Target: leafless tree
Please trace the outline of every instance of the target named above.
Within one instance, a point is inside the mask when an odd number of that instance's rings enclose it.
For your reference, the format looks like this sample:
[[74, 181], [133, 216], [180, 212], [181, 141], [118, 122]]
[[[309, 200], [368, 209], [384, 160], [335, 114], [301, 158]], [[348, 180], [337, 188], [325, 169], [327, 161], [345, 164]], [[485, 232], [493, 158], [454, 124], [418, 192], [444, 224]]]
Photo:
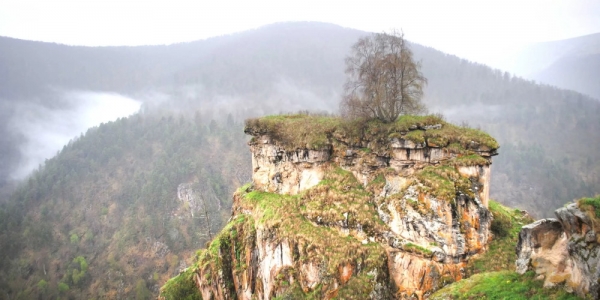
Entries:
[[424, 112], [425, 108], [421, 101], [423, 94], [423, 88], [427, 81], [420, 71], [420, 62], [416, 62], [401, 31], [393, 31], [389, 33], [379, 33], [359, 39], [353, 46], [351, 54], [346, 58], [346, 73], [348, 77], [345, 87], [345, 94], [340, 105], [340, 109], [343, 116], [351, 118], [378, 118], [385, 122], [394, 122], [401, 114], [416, 114]]

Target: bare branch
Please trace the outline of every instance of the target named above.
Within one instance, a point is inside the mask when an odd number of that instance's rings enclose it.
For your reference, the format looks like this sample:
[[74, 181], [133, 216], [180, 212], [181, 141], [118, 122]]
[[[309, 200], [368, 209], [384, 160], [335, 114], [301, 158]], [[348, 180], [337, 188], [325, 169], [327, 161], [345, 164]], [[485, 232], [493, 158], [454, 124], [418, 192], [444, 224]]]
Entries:
[[395, 30], [390, 33], [380, 33], [359, 39], [353, 46], [351, 55], [345, 59], [348, 78], [344, 86], [345, 94], [340, 104], [340, 111], [344, 117], [355, 118], [378, 118], [386, 122], [394, 122], [401, 114], [420, 113], [425, 109], [420, 100], [423, 94], [422, 89], [427, 81], [420, 71], [421, 64], [413, 60], [412, 54], [405, 40], [402, 31]]

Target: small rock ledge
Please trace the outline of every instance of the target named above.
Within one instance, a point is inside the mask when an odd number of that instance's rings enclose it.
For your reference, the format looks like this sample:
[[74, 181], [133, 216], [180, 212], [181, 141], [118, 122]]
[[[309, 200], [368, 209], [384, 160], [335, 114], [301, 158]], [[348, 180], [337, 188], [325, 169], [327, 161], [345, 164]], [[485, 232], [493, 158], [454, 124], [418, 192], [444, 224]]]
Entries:
[[516, 249], [518, 257], [516, 264], [516, 271], [522, 274], [529, 270], [533, 270], [539, 274], [538, 278], [544, 280], [544, 287], [553, 287], [562, 284], [568, 292], [574, 292], [581, 297], [591, 296], [595, 299], [600, 299], [600, 247], [599, 220], [597, 214], [600, 210], [600, 197], [595, 198], [584, 198], [577, 201], [555, 211], [556, 219], [543, 219], [523, 227], [519, 235], [519, 241]]

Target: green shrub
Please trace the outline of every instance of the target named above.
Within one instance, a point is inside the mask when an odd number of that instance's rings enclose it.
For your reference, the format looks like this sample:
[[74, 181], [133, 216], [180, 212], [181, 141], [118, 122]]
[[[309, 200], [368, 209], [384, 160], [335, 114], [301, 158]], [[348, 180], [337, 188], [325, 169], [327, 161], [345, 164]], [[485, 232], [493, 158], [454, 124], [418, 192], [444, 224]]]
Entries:
[[143, 279], [139, 279], [136, 284], [135, 290], [136, 294], [136, 300], [142, 300], [151, 299], [151, 291], [147, 288], [146, 283]]
[[489, 208], [492, 213], [494, 219], [493, 220], [491, 226], [491, 230], [494, 234], [496, 238], [503, 238], [508, 236], [513, 226], [513, 222], [510, 215], [504, 210], [500, 207], [498, 203], [494, 201], [489, 201]]
[[202, 297], [199, 291], [194, 282], [193, 277], [194, 272], [192, 267], [187, 269], [187, 270], [181, 273], [177, 276], [171, 279], [161, 288], [160, 295], [162, 297], [166, 300], [201, 300]]
[[79, 243], [79, 239], [78, 235], [74, 233], [75, 234], [71, 234], [70, 239], [71, 244], [76, 245], [80, 244]]
[[65, 292], [69, 290], [69, 286], [65, 283], [64, 282], [60, 282], [58, 285], [58, 290], [61, 292]]
[[578, 200], [578, 205], [584, 210], [586, 210], [592, 212], [592, 215], [596, 217], [596, 218], [600, 218], [600, 195], [593, 198], [582, 198]]
[[44, 290], [47, 288], [48, 284], [44, 279], [42, 279], [37, 283], [37, 287], [41, 290], [43, 291]]

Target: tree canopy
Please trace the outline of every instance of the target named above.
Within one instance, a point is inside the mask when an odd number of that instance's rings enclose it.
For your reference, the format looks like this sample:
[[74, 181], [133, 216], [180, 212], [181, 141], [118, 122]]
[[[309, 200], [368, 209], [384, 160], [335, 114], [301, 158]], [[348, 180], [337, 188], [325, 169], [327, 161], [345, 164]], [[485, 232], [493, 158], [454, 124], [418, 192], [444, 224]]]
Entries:
[[421, 101], [423, 94], [423, 87], [428, 82], [420, 71], [421, 65], [413, 59], [413, 55], [401, 31], [393, 31], [389, 33], [379, 33], [359, 39], [352, 47], [352, 53], [345, 59], [347, 79], [344, 87], [345, 93], [339, 108], [343, 116], [353, 118], [363, 117], [380, 119], [385, 122], [394, 122], [401, 114], [414, 114], [423, 112], [425, 109]]

